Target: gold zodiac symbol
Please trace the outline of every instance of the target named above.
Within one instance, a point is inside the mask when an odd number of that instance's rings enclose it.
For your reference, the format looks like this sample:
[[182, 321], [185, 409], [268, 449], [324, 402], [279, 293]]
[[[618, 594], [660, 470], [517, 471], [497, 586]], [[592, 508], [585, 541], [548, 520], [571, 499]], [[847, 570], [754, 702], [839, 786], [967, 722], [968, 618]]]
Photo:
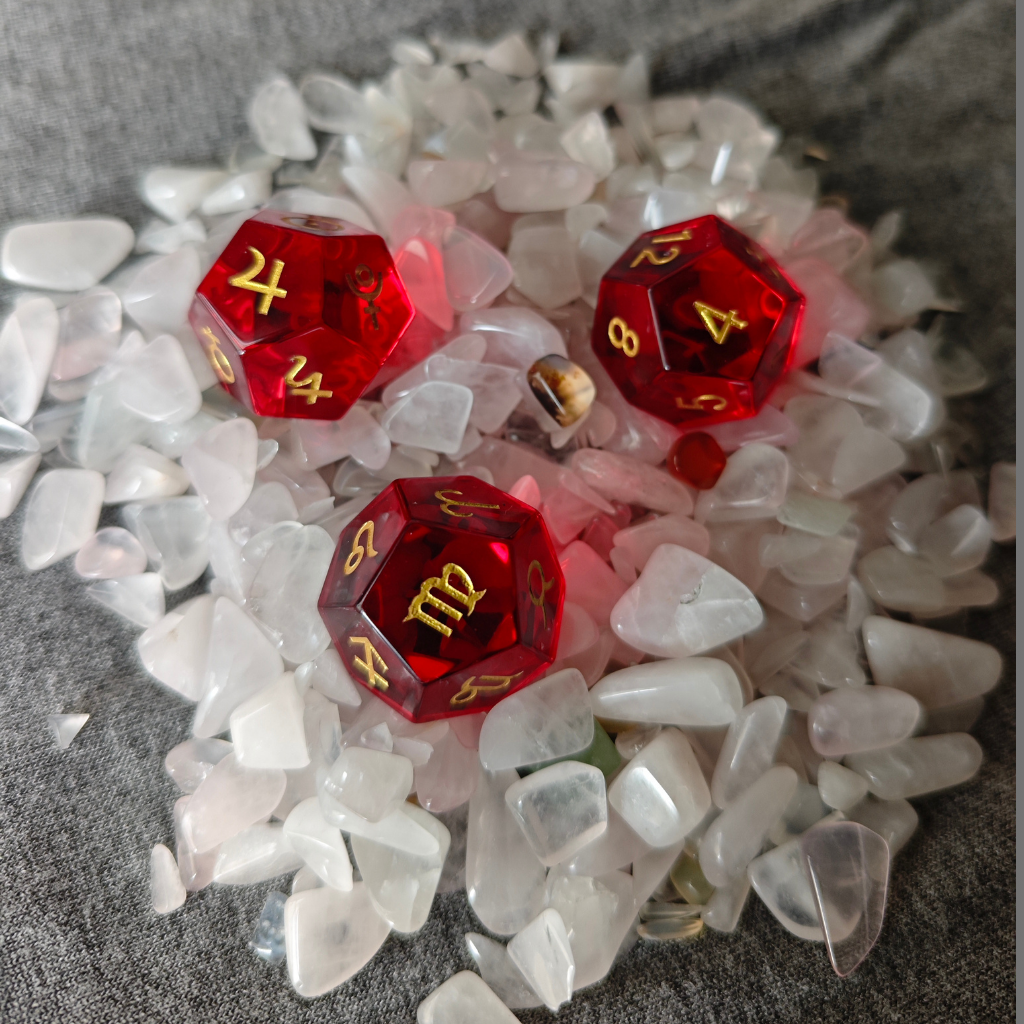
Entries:
[[[724, 344], [731, 328], [742, 330], [749, 326], [747, 322], [738, 318], [737, 310], [733, 309], [724, 312], [699, 301], [695, 301], [693, 305], [711, 336], [714, 342], [719, 345]], [[720, 328], [716, 325], [715, 320], [722, 322]]]
[[[424, 610], [423, 605], [428, 604], [458, 621], [464, 617], [462, 613], [431, 592], [432, 587], [467, 606], [466, 616], [471, 615], [480, 599], [485, 595], [486, 590], [476, 591], [467, 572], [455, 563], [446, 563], [443, 568], [441, 577], [430, 577], [422, 582], [419, 594], [410, 602], [407, 617], [402, 621], [419, 620], [446, 637], [451, 637], [452, 629]], [[457, 589], [450, 582], [453, 576], [457, 577], [466, 589], [465, 593]]]
[[287, 216], [282, 218], [285, 223], [297, 227], [334, 233], [344, 230], [344, 225], [336, 219], [312, 215], [304, 215], [300, 216]]
[[[371, 688], [376, 687], [383, 691], [388, 689], [389, 683], [382, 673], [386, 674], [388, 667], [369, 639], [364, 637], [349, 637], [348, 641], [350, 645], [363, 645], [363, 658], [356, 657], [353, 659], [355, 667], [365, 673], [367, 685]], [[376, 670], [375, 665], [380, 668], [380, 674]]]
[[207, 351], [208, 358], [219, 380], [226, 384], [235, 383], [235, 377], [230, 363], [220, 346], [220, 340], [209, 327], [204, 327], [201, 333], [207, 336], [210, 341]]
[[511, 685], [513, 681], [524, 673], [520, 671], [510, 676], [484, 675], [479, 677], [481, 681], [487, 680], [498, 685], [472, 685], [477, 677], [473, 676], [464, 681], [461, 688], [449, 701], [452, 708], [466, 706], [482, 694], [496, 694], [505, 692]]
[[[723, 411], [728, 405], [727, 400], [721, 396], [710, 394], [704, 394], [690, 401], [677, 396], [676, 401], [677, 407], [680, 409], [702, 411]], [[713, 403], [708, 410], [700, 403], [709, 402]]]
[[[673, 245], [667, 253], [659, 254], [650, 247], [643, 249], [637, 256], [630, 265], [633, 269], [645, 260], [654, 265], [664, 265], [676, 259], [680, 252], [679, 248]], [[679, 241], [688, 241], [692, 239], [692, 233], [687, 229], [676, 234], [654, 236], [652, 242], [656, 244], [664, 244]]]
[[361, 264], [354, 269], [354, 276], [346, 273], [346, 280], [351, 291], [367, 302], [366, 313], [370, 316], [374, 329], [379, 329], [378, 314], [383, 311], [373, 301], [381, 294], [383, 283], [383, 275], [379, 273], [374, 273], [367, 265]]
[[[351, 550], [344, 564], [344, 575], [350, 575], [359, 566], [365, 554], [369, 557], [375, 557], [378, 553], [373, 546], [374, 524], [371, 520], [363, 523], [354, 537]], [[359, 542], [365, 532], [367, 536], [365, 549]]]
[[613, 317], [609, 322], [607, 334], [612, 346], [623, 351], [626, 356], [632, 358], [636, 356], [639, 350], [639, 339], [637, 334], [629, 328], [625, 321], [619, 317]]
[[[533, 560], [528, 568], [527, 581], [529, 596], [532, 603], [542, 611], [542, 623], [546, 628], [546, 617], [545, 596], [547, 592], [554, 584], [556, 580], [545, 580], [541, 563], [537, 560]], [[540, 588], [538, 592], [534, 592], [532, 585], [533, 572], [536, 568], [540, 581]]]
[[279, 282], [284, 265], [283, 261], [276, 259], [272, 261], [270, 272], [266, 283], [260, 283], [253, 280], [264, 268], [266, 260], [263, 253], [249, 245], [248, 250], [253, 258], [253, 262], [245, 271], [229, 277], [228, 284], [262, 294], [263, 297], [257, 307], [257, 313], [267, 315], [274, 297], [286, 297], [287, 291], [278, 287]]
[[322, 373], [316, 372], [301, 380], [297, 379], [297, 375], [302, 371], [307, 361], [307, 357], [300, 355], [292, 355], [291, 360], [293, 365], [284, 378], [285, 382], [289, 387], [289, 396], [306, 396], [306, 404], [315, 404], [318, 398], [328, 398], [333, 396], [333, 391], [321, 390], [322, 380]]
[[473, 512], [462, 513], [452, 510], [456, 507], [499, 509], [500, 505], [461, 501], [445, 496], [450, 495], [461, 496], [463, 492], [449, 489], [435, 491], [435, 497], [441, 501], [441, 511], [453, 517], [465, 518], [473, 516]]

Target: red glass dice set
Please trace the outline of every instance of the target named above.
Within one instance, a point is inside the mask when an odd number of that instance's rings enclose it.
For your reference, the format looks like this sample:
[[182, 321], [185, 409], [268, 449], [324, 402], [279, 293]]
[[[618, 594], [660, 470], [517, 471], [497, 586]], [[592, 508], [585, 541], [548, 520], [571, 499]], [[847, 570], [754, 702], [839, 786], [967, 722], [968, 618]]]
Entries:
[[475, 477], [401, 479], [392, 483], [343, 530], [319, 600], [320, 613], [351, 675], [406, 717], [422, 721], [484, 711], [533, 680], [555, 659], [565, 586], [557, 558], [540, 512]]
[[258, 416], [335, 420], [341, 417], [364, 392], [412, 319], [414, 311], [382, 237], [350, 223], [332, 218], [266, 209], [243, 223], [200, 285], [188, 317], [223, 387]]
[[802, 317], [804, 299], [768, 254], [750, 239], [714, 215], [710, 215], [641, 235], [602, 278], [592, 336], [593, 350], [625, 398], [638, 407], [673, 424], [712, 423], [754, 416], [787, 367]]
[[[481, 712], [532, 681], [555, 660], [565, 584], [542, 517], [536, 510], [474, 477], [402, 479], [390, 484], [342, 533], [318, 603], [321, 614], [351, 676], [414, 722]], [[266, 209], [244, 222], [199, 286], [189, 319], [223, 387], [258, 416], [336, 420], [366, 391], [415, 314], [383, 238], [338, 219]], [[628, 402], [671, 423], [690, 427], [753, 416], [788, 367], [803, 313], [804, 298], [765, 251], [719, 218], [710, 215], [641, 235], [605, 275], [601, 283], [592, 336], [594, 352]], [[709, 434], [684, 434], [670, 456], [670, 471], [699, 487], [714, 486], [725, 457]]]

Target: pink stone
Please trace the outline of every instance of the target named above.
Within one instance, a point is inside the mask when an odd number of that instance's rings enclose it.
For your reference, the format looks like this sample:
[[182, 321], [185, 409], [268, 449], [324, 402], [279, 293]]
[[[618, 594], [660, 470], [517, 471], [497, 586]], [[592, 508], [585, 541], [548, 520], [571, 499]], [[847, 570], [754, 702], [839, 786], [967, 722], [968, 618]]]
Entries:
[[811, 891], [831, 962], [839, 977], [847, 977], [863, 961], [877, 940], [883, 921], [889, 879], [890, 857], [888, 845], [880, 835], [863, 825], [850, 821], [836, 821], [813, 827], [800, 838], [801, 858], [811, 883]]
[[573, 657], [593, 647], [600, 640], [600, 631], [592, 616], [581, 606], [568, 600], [563, 603], [562, 619], [556, 656], [559, 660]]
[[560, 555], [560, 564], [566, 583], [566, 599], [584, 608], [600, 627], [608, 627], [612, 608], [627, 589], [627, 585], [593, 549], [581, 541], [572, 541]]
[[447, 295], [452, 307], [462, 312], [484, 309], [512, 284], [513, 269], [504, 255], [487, 240], [458, 225], [450, 231], [442, 251]]
[[[426, 764], [416, 767], [414, 774], [415, 789], [420, 806], [435, 814], [442, 813], [459, 806], [469, 800], [475, 789], [479, 775], [477, 751], [462, 744], [454, 729], [449, 728], [446, 734], [433, 745], [433, 750]], [[467, 718], [459, 718], [452, 721], [466, 722]], [[469, 716], [475, 718], [484, 716]]]
[[816, 700], [808, 715], [808, 733], [813, 749], [827, 758], [840, 758], [848, 754], [885, 748], [902, 741], [913, 733], [921, 717], [921, 706], [915, 698], [901, 690], [884, 686], [861, 686], [857, 687], [841, 687], [823, 695]]
[[447, 295], [444, 268], [441, 254], [432, 243], [415, 236], [406, 241], [396, 253], [394, 259], [395, 266], [417, 311], [421, 313], [445, 331], [451, 330], [454, 323], [454, 314]]
[[765, 404], [757, 415], [749, 418], [711, 425], [700, 428], [715, 439], [723, 450], [728, 453], [748, 444], [757, 443], [771, 444], [780, 447], [788, 447], [798, 441], [799, 431], [796, 426], [786, 415], [773, 405]]
[[509, 488], [507, 493], [518, 500], [535, 508], [539, 508], [541, 504], [541, 494], [539, 486], [533, 476], [526, 474], [520, 478]]
[[867, 233], [847, 220], [839, 210], [833, 207], [826, 207], [816, 210], [793, 237], [787, 256], [791, 260], [811, 256], [828, 264], [840, 275], [867, 254], [870, 243]]
[[786, 262], [782, 267], [798, 289], [803, 293], [807, 300], [799, 339], [790, 358], [790, 368], [803, 366], [816, 360], [820, 354], [825, 337], [831, 331], [835, 331], [850, 339], [858, 339], [867, 327], [870, 317], [870, 310], [828, 264], [817, 258], [807, 257]]
[[673, 544], [694, 551], [703, 556], [709, 555], [710, 537], [706, 527], [686, 516], [672, 513], [667, 515], [645, 521], [618, 531], [614, 537], [614, 545], [627, 553], [637, 571], [642, 570], [653, 552], [661, 544]]

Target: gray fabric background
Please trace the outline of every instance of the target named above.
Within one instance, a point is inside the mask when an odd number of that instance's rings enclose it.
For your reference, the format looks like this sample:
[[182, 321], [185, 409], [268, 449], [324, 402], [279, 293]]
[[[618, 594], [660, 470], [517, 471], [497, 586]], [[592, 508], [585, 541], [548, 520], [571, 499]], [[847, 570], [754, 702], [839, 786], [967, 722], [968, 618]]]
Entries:
[[[338, 69], [355, 78], [383, 71], [391, 38], [438, 29], [490, 38], [511, 27], [561, 28], [566, 51], [622, 58], [639, 48], [650, 56], [656, 90], [723, 88], [753, 100], [786, 131], [826, 144], [833, 153], [824, 191], [847, 195], [854, 216], [867, 223], [894, 206], [908, 214], [902, 252], [932, 261], [965, 310], [951, 325], [989, 366], [996, 385], [980, 398], [954, 403], [953, 414], [976, 425], [988, 460], [1014, 458], [1014, 6], [1007, 0], [618, 0], [290, 0], [0, 0], [0, 225], [13, 218], [109, 211], [142, 223], [133, 184], [143, 167], [158, 162], [199, 162], [223, 155], [242, 130], [246, 98], [269, 70]], [[308, 1004], [293, 995], [282, 972], [257, 960], [245, 947], [270, 884], [248, 888], [209, 888], [166, 919], [148, 910], [148, 855], [154, 842], [172, 842], [173, 786], [160, 769], [164, 752], [187, 735], [191, 710], [149, 681], [136, 661], [133, 630], [88, 601], [68, 562], [28, 578], [18, 563], [20, 512], [0, 526], [0, 1013], [4, 1022], [411, 1022], [421, 998], [454, 972], [470, 966], [461, 935], [476, 926], [461, 892], [439, 897], [427, 926], [413, 939], [390, 938], [369, 967], [338, 991]], [[821, 946], [800, 942], [781, 929], [753, 896], [735, 935], [709, 934], [693, 945], [638, 946], [604, 983], [580, 994], [557, 1016], [565, 1022], [1005, 1021], [1013, 1012], [1015, 866], [1013, 547], [996, 552], [990, 564], [1008, 602], [965, 620], [965, 631], [1004, 650], [1009, 671], [976, 729], [987, 759], [970, 785], [917, 803], [922, 826], [896, 863], [884, 933], [867, 963], [846, 983], [834, 977]], [[46, 713], [89, 710], [93, 717], [67, 753], [57, 753], [44, 725]], [[542, 1010], [519, 1013], [524, 1022], [549, 1019]]]

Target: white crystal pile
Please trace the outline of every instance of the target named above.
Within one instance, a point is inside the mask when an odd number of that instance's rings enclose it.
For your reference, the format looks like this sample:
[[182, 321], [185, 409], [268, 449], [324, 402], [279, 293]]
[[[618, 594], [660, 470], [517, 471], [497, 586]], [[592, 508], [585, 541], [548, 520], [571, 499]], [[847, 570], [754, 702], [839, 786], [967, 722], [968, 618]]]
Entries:
[[[935, 629], [960, 610], [993, 604], [998, 588], [982, 569], [991, 544], [1015, 538], [1014, 464], [991, 467], [986, 511], [965, 430], [946, 417], [944, 399], [983, 389], [987, 377], [972, 353], [943, 339], [940, 316], [915, 330], [920, 313], [950, 308], [921, 266], [892, 253], [900, 217], [888, 214], [868, 234], [818, 198], [816, 172], [748, 107], [719, 96], [649, 96], [645, 64], [557, 59], [557, 40], [513, 34], [492, 44], [447, 40], [397, 42], [389, 75], [360, 87], [333, 74], [265, 83], [250, 104], [251, 138], [236, 144], [225, 167], [153, 167], [140, 190], [158, 216], [137, 233], [117, 218], [91, 217], [10, 227], [0, 253], [4, 277], [22, 286], [0, 332], [0, 516], [10, 515], [27, 489], [21, 556], [36, 571], [71, 555], [91, 597], [137, 626], [145, 670], [196, 708], [191, 736], [168, 753], [165, 768], [183, 792], [173, 809], [175, 849], [152, 849], [153, 909], [167, 914], [208, 884], [253, 885], [294, 872], [290, 895], [272, 891], [252, 944], [259, 956], [286, 962], [295, 990], [316, 997], [351, 978], [394, 931], [413, 933], [426, 922], [435, 892], [464, 886], [484, 933], [465, 936], [479, 973], [456, 973], [419, 1005], [420, 1024], [515, 1020], [506, 1007], [559, 1006], [603, 977], [632, 942], [735, 930], [751, 885], [786, 930], [821, 942], [841, 975], [865, 956], [881, 927], [890, 862], [918, 823], [910, 799], [969, 779], [982, 753], [968, 732], [1002, 669], [993, 647]], [[338, 533], [391, 479], [476, 474], [541, 509], [559, 553], [568, 593], [557, 660], [545, 677], [484, 714], [413, 725], [349, 678], [315, 607]], [[718, 484], [698, 494], [665, 471], [666, 454], [680, 431], [625, 403], [588, 345], [599, 278], [639, 233], [714, 211], [774, 254], [808, 299], [799, 362], [757, 417], [708, 428], [730, 457]], [[387, 238], [419, 315], [371, 390], [340, 422], [256, 420], [221, 392], [185, 317], [197, 284], [242, 221], [264, 205], [361, 223]], [[571, 358], [595, 380], [597, 398], [578, 422], [562, 428], [533, 399], [524, 372], [550, 353]], [[208, 592], [165, 611], [165, 599], [210, 571]], [[464, 850], [440, 820], [469, 823]], [[104, 507], [119, 506], [122, 525], [97, 528]]]

